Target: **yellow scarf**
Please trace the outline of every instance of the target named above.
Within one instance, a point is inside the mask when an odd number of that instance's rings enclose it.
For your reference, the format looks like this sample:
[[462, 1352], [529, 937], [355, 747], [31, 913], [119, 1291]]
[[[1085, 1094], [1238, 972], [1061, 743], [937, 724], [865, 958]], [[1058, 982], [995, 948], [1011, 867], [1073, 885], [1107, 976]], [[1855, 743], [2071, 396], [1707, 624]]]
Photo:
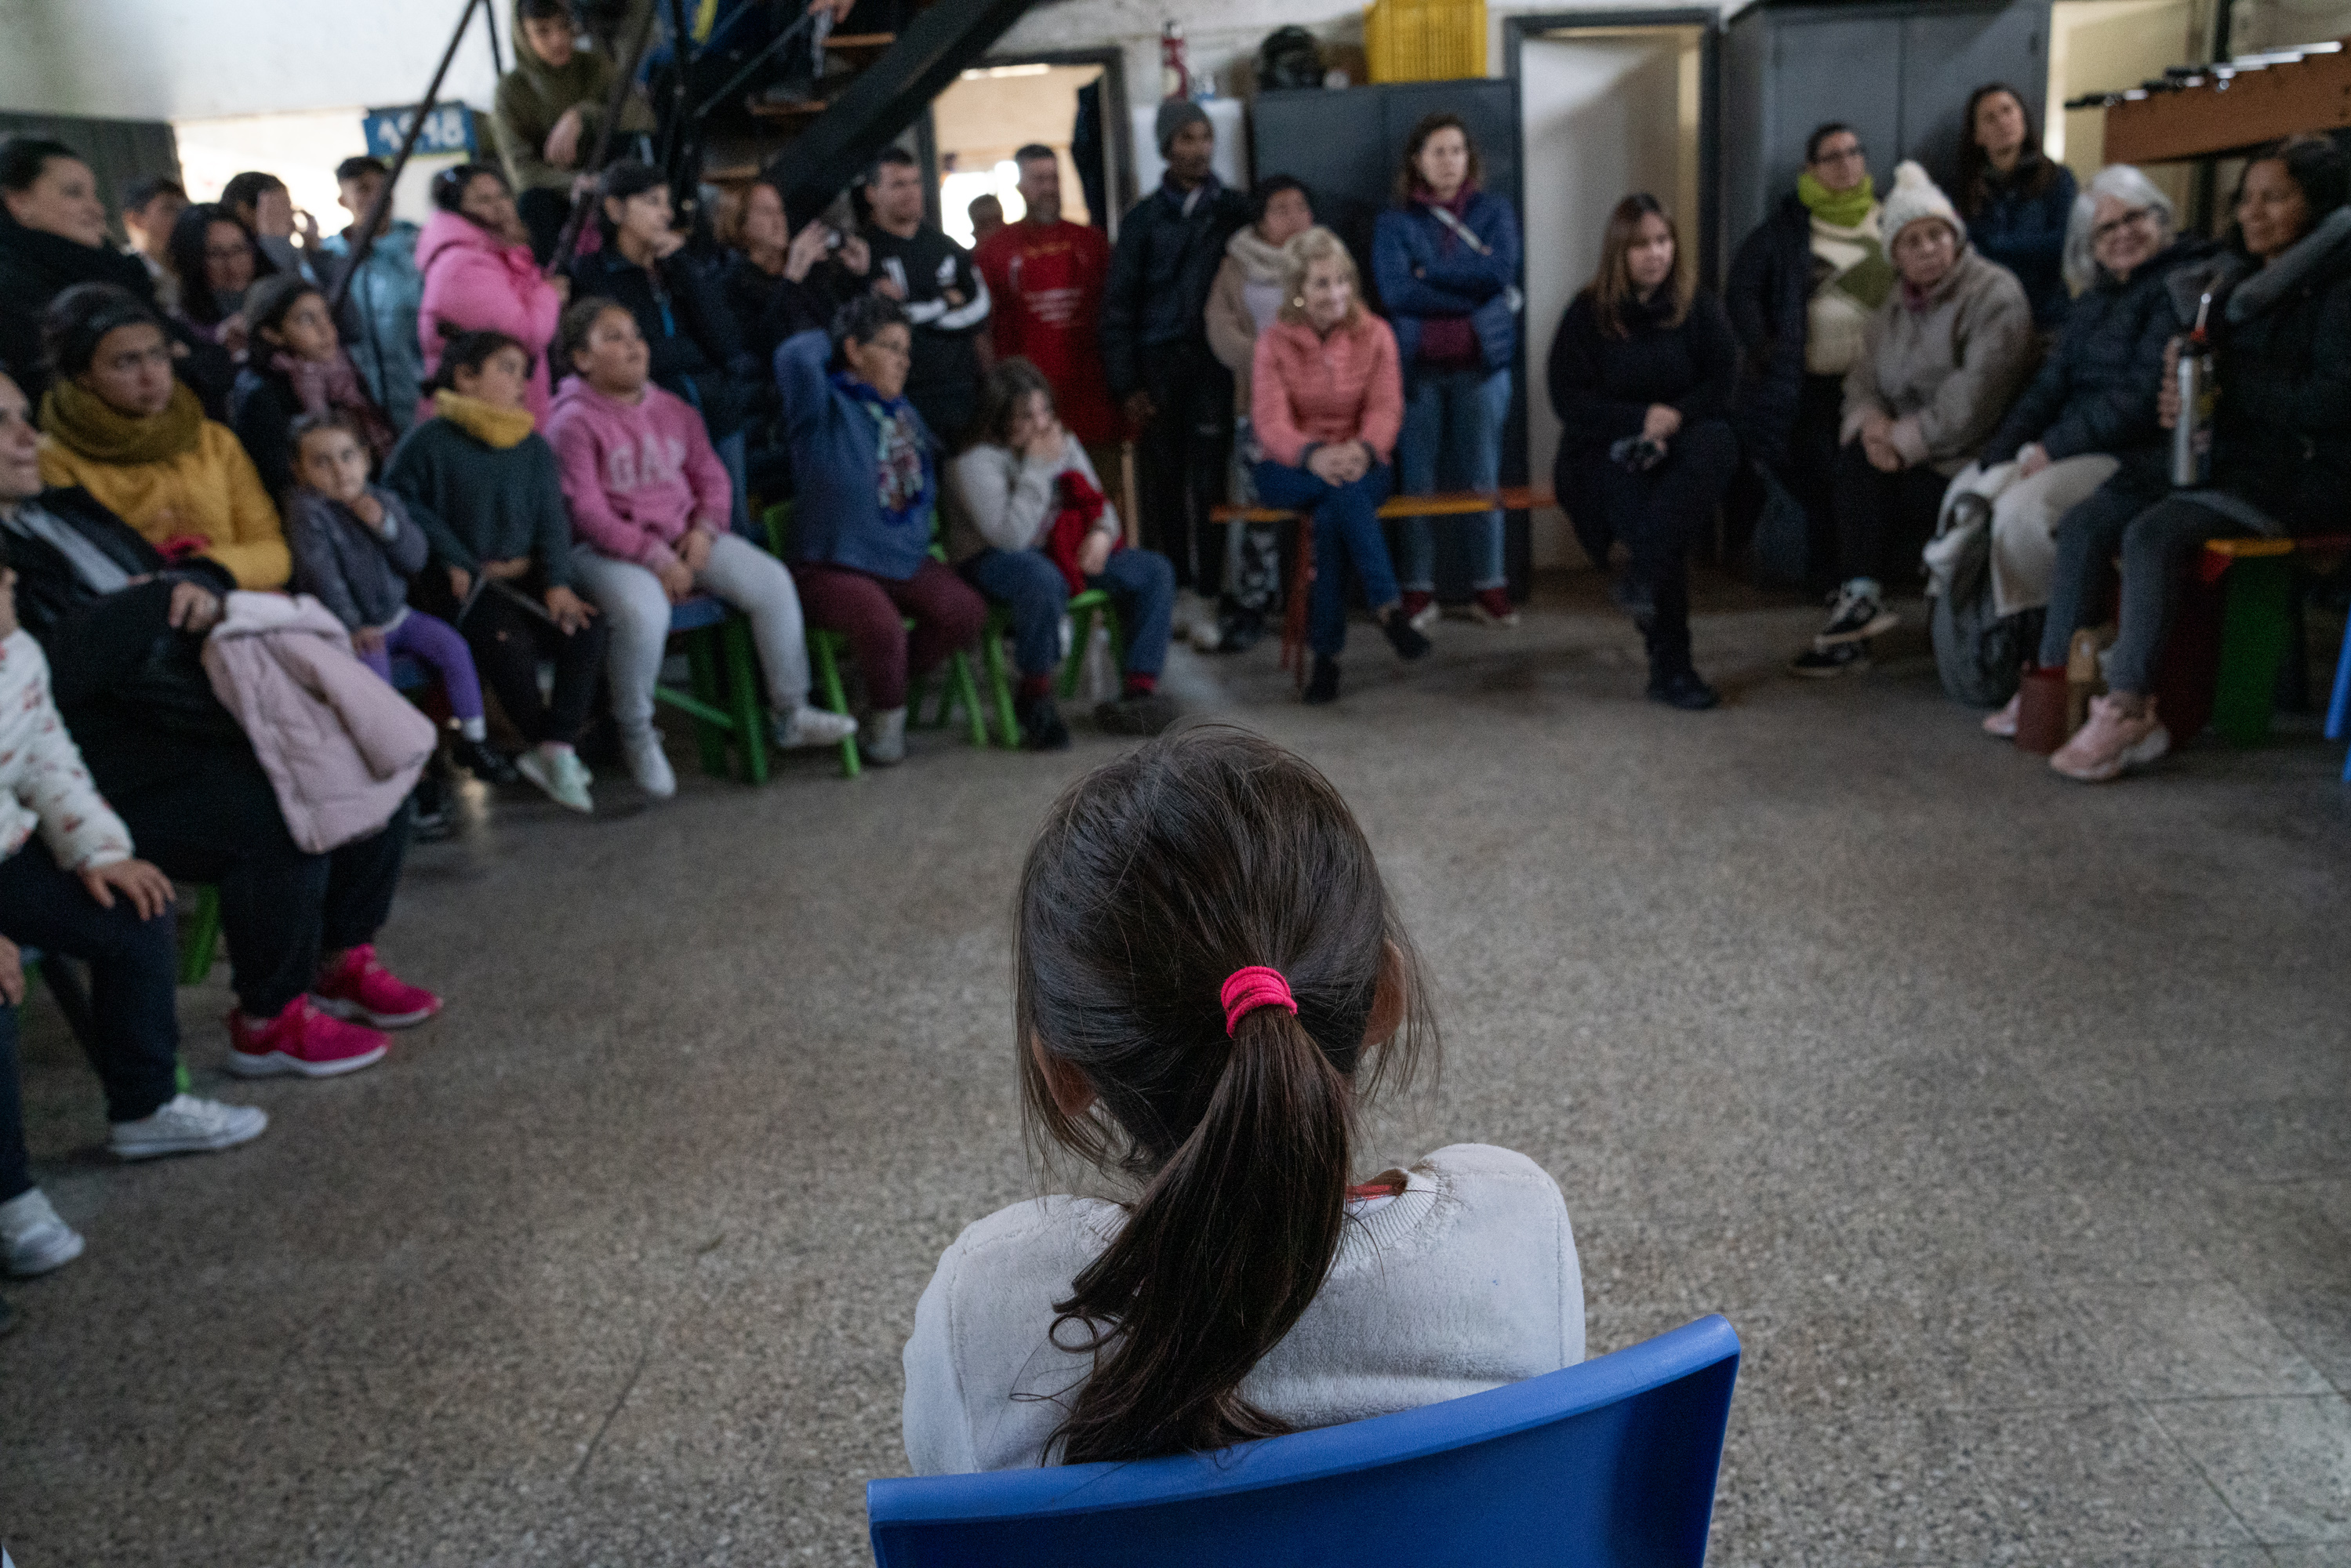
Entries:
[[535, 419], [527, 408], [504, 408], [444, 388], [433, 394], [436, 413], [496, 450], [513, 448], [534, 431]]
[[110, 466], [128, 466], [168, 461], [195, 449], [205, 420], [199, 399], [184, 383], [174, 382], [171, 400], [162, 413], [141, 417], [124, 414], [75, 380], [60, 379], [43, 395], [38, 422], [41, 429], [83, 459]]

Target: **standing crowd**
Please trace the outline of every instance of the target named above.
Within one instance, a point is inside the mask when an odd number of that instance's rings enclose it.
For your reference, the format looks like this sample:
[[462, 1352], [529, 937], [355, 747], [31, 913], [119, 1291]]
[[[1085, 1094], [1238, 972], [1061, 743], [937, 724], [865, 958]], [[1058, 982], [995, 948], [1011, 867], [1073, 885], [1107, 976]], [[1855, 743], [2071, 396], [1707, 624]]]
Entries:
[[[0, 995], [22, 997], [18, 943], [92, 965], [91, 1047], [124, 1157], [227, 1147], [263, 1130], [261, 1113], [187, 1095], [175, 1082], [172, 882], [211, 889], [233, 962], [232, 1070], [323, 1077], [367, 1067], [442, 1004], [376, 956], [417, 814], [412, 794], [442, 746], [470, 773], [592, 811], [590, 737], [608, 718], [614, 754], [647, 796], [675, 791], [653, 712], [673, 612], [706, 596], [747, 621], [775, 747], [854, 744], [876, 765], [904, 759], [909, 691], [986, 636], [1010, 643], [1022, 745], [1070, 744], [1054, 695], [1071, 601], [1101, 594], [1121, 626], [1119, 694], [1094, 711], [1108, 732], [1153, 736], [1174, 717], [1157, 685], [1171, 641], [1235, 652], [1258, 639], [1291, 562], [1270, 530], [1212, 520], [1228, 501], [1311, 514], [1308, 703], [1337, 699], [1353, 585], [1398, 658], [1424, 657], [1439, 618], [1432, 520], [1405, 517], [1395, 559], [1381, 516], [1392, 497], [1496, 490], [1523, 322], [1520, 226], [1458, 116], [1430, 114], [1407, 137], [1364, 276], [1295, 178], [1224, 188], [1207, 115], [1186, 100], [1159, 110], [1164, 182], [1125, 214], [1117, 241], [1062, 217], [1053, 150], [1018, 154], [1023, 213], [967, 252], [926, 222], [919, 163], [892, 149], [864, 176], [862, 220], [789, 225], [780, 189], [759, 181], [726, 203], [715, 234], [681, 227], [662, 172], [631, 157], [581, 172], [611, 85], [610, 60], [577, 47], [563, 0], [519, 0], [518, 63], [498, 91], [501, 161], [442, 171], [423, 226], [381, 218], [385, 166], [356, 157], [337, 171], [350, 225], [324, 236], [270, 174], [241, 174], [211, 204], [158, 178], [126, 191], [119, 251], [89, 164], [53, 140], [0, 141]], [[2338, 516], [2351, 449], [2351, 222], [2343, 155], [2324, 139], [2296, 139], [2250, 162], [2225, 242], [2179, 237], [2169, 202], [2137, 170], [2108, 168], [2084, 192], [2039, 152], [2020, 96], [1991, 86], [1971, 102], [1955, 200], [1907, 162], [1881, 201], [1850, 127], [1817, 130], [1793, 195], [1740, 246], [1721, 298], [1698, 292], [1672, 213], [1646, 193], [1626, 196], [1548, 348], [1545, 387], [1564, 428], [1553, 481], [1581, 540], [1646, 640], [1651, 698], [1689, 711], [1717, 703], [1691, 657], [1688, 553], [1742, 485], [1813, 519], [1834, 604], [1795, 673], [1851, 674], [1896, 620], [1886, 586], [1922, 559], [1995, 702], [2103, 621], [2119, 553], [2119, 630], [2089, 722], [2052, 761], [2073, 778], [2108, 779], [2168, 745], [2152, 693], [2185, 558], [2207, 537], [2306, 530]], [[28, 1178], [17, 1106], [14, 1014], [0, 1013], [0, 1265], [21, 1275], [69, 1261], [82, 1245]], [[2166, 459], [2176, 340], [2201, 321], [2217, 365], [2209, 484], [2175, 489]], [[1468, 557], [1468, 620], [1512, 626], [1499, 510], [1448, 521]], [[810, 631], [841, 638], [863, 682], [862, 714], [811, 702]], [[392, 693], [411, 669], [447, 705], [445, 731]]]

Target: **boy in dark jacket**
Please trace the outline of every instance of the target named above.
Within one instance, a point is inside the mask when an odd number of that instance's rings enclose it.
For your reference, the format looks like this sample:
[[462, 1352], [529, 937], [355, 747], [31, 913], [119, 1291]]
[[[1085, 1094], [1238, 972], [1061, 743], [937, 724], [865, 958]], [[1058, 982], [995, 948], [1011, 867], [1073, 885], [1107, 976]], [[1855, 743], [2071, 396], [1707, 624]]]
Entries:
[[980, 370], [978, 339], [992, 312], [992, 299], [970, 254], [938, 229], [923, 223], [923, 187], [918, 163], [900, 148], [886, 149], [865, 180], [872, 217], [863, 232], [872, 258], [872, 288], [900, 304], [912, 333], [912, 363], [904, 392], [939, 441], [956, 443], [976, 413]]
[[1247, 196], [1222, 187], [1212, 170], [1216, 134], [1203, 109], [1187, 99], [1162, 103], [1156, 120], [1157, 141], [1167, 166], [1162, 185], [1128, 212], [1122, 225], [1101, 309], [1100, 339], [1108, 388], [1137, 435], [1142, 469], [1141, 521], [1144, 546], [1169, 557], [1180, 585], [1213, 597], [1222, 584], [1222, 542], [1207, 538], [1207, 512], [1223, 493], [1232, 413], [1232, 379], [1207, 344], [1206, 304], [1231, 235], [1249, 221]]

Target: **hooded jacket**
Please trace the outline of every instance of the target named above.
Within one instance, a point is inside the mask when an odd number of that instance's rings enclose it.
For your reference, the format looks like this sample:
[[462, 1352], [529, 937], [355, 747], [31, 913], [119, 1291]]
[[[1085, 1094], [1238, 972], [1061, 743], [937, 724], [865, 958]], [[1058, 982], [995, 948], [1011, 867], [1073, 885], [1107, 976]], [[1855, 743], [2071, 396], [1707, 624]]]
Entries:
[[[910, 580], [928, 559], [934, 517], [930, 506], [912, 507], [902, 518], [884, 510], [878, 488], [878, 425], [866, 402], [833, 383], [827, 368], [831, 350], [826, 333], [811, 330], [789, 338], [777, 350], [773, 368], [780, 392], [797, 492], [791, 548], [794, 559], [837, 565], [895, 582]], [[935, 495], [935, 441], [915, 414], [928, 491]]]
[[[701, 413], [713, 442], [722, 441], [743, 428], [745, 401], [736, 387], [735, 376], [752, 377], [758, 372], [719, 284], [682, 249], [647, 267], [628, 260], [610, 239], [599, 251], [574, 258], [569, 267], [574, 300], [602, 296], [630, 311], [649, 348], [649, 375], [655, 384], [690, 403]], [[554, 369], [558, 380], [572, 373], [569, 365]]]
[[2168, 283], [2170, 273], [2196, 255], [2196, 242], [2182, 240], [2149, 259], [2125, 283], [2101, 270], [2097, 280], [2076, 299], [2049, 356], [1982, 448], [1981, 460], [1987, 466], [2012, 459], [2022, 445], [2038, 442], [2053, 462], [2085, 454], [2109, 455], [2148, 477], [2160, 477], [2168, 455], [2156, 409], [2167, 345], [2179, 329]]
[[727, 532], [732, 502], [729, 478], [696, 412], [684, 401], [649, 382], [633, 406], [605, 394], [575, 375], [565, 380], [558, 392], [547, 435], [556, 453], [575, 538], [609, 557], [658, 570], [676, 559], [674, 547], [693, 526], [716, 535]]
[[2217, 298], [2208, 328], [2214, 340], [2217, 399], [2213, 428], [2213, 488], [2249, 503], [2259, 514], [2240, 518], [2270, 533], [2299, 534], [2340, 528], [2351, 486], [2351, 207], [2337, 207], [2300, 240], [2263, 267], [2233, 247], [2206, 263], [2177, 268], [2168, 280], [2179, 322], [2192, 325], [2199, 296], [2210, 287]]
[[[425, 374], [418, 330], [423, 285], [415, 253], [422, 231], [413, 223], [395, 221], [375, 239], [351, 284], [346, 301], [346, 347], [370, 392], [397, 431], [404, 433], [416, 418]], [[352, 245], [347, 232], [326, 237], [320, 248], [329, 258], [326, 283], [330, 289], [347, 269]]]
[[1515, 357], [1518, 332], [1517, 284], [1522, 248], [1516, 212], [1506, 199], [1479, 189], [1471, 195], [1460, 220], [1489, 249], [1483, 256], [1465, 244], [1421, 201], [1379, 214], [1373, 241], [1373, 275], [1381, 307], [1393, 322], [1398, 352], [1407, 377], [1418, 361], [1424, 323], [1429, 318], [1468, 317], [1488, 372], [1508, 369]]
[[1916, 309], [1907, 302], [1907, 287], [1900, 285], [1869, 318], [1863, 351], [1845, 377], [1840, 440], [1851, 439], [1867, 408], [1877, 407], [1894, 417], [1890, 440], [1907, 463], [1928, 463], [1948, 476], [1964, 465], [2000, 421], [2014, 394], [2032, 371], [2036, 348], [2030, 307], [2013, 274], [1964, 247], [1950, 269]]
[[[514, 66], [498, 81], [494, 99], [492, 130], [510, 183], [517, 194], [531, 189], [568, 190], [579, 169], [550, 166], [542, 156], [545, 142], [564, 112], [578, 108], [583, 123], [580, 156], [583, 162], [591, 151], [618, 67], [612, 57], [591, 47], [578, 47], [561, 69], [549, 67], [528, 46], [518, 4], [510, 8], [510, 37], [514, 42]], [[632, 90], [624, 104], [619, 130], [623, 132], [653, 131], [654, 120], [639, 94]]]
[[[528, 244], [509, 244], [459, 213], [436, 212], [423, 227], [416, 246], [417, 264], [423, 277], [418, 332], [426, 378], [436, 373], [446, 338], [466, 330], [487, 329], [503, 332], [521, 343], [534, 361], [524, 403], [543, 423], [549, 409], [549, 379], [546, 354], [556, 331], [563, 302], [554, 287], [543, 277]], [[431, 412], [420, 408], [417, 418]]]

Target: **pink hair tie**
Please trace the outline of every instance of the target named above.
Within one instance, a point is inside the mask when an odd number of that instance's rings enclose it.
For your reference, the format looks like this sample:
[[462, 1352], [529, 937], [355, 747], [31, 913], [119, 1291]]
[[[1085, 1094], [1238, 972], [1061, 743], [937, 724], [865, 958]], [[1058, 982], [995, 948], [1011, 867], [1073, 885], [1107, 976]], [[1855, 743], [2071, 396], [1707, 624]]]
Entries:
[[1261, 966], [1249, 966], [1235, 970], [1223, 983], [1219, 996], [1227, 1016], [1228, 1036], [1234, 1035], [1241, 1019], [1249, 1012], [1264, 1007], [1279, 1007], [1296, 1016], [1298, 1009], [1287, 980], [1278, 969]]

